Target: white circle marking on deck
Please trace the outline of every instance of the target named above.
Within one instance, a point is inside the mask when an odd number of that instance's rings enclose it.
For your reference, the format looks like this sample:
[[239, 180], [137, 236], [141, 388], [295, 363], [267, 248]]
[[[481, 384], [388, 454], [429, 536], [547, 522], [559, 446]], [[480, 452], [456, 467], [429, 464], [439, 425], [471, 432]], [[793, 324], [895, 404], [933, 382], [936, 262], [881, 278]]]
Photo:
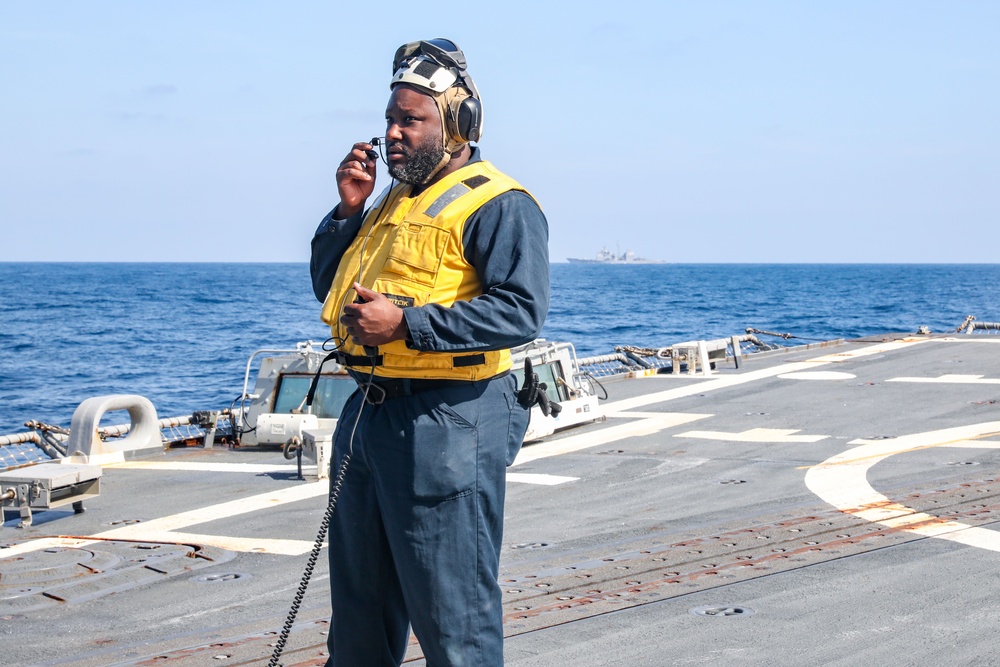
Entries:
[[890, 440], [858, 440], [851, 443], [860, 445], [808, 469], [805, 478], [806, 486], [820, 498], [842, 511], [876, 523], [929, 537], [935, 537], [1000, 552], [1000, 532], [935, 517], [894, 502], [871, 487], [866, 479], [867, 471], [875, 464], [893, 455], [936, 447], [1000, 448], [1000, 442], [983, 439], [1000, 435], [1000, 421], [915, 434]]

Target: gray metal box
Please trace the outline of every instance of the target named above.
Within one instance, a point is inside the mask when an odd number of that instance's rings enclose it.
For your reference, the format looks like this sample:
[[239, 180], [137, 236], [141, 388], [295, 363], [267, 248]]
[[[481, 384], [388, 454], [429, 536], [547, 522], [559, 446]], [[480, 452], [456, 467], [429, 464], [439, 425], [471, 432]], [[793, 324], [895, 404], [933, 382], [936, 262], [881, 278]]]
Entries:
[[2, 507], [20, 508], [26, 505], [33, 509], [46, 509], [79, 502], [99, 495], [102, 470], [99, 466], [79, 465], [65, 465], [54, 463], [45, 463], [0, 473], [0, 496], [3, 500]]

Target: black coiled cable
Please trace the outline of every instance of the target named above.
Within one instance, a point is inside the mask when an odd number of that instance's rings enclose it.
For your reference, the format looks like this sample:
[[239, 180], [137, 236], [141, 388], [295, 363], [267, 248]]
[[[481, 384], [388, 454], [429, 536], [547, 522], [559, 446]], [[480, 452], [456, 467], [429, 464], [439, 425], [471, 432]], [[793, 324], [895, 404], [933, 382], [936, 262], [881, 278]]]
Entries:
[[[354, 438], [374, 375], [375, 364], [373, 359], [368, 382], [365, 386], [348, 441], [348, 447], [331, 487], [326, 510], [319, 529], [315, 543], [308, 560], [299, 586], [267, 667], [280, 667], [278, 661], [284, 649], [303, 599], [332, 519], [353, 452]], [[307, 404], [311, 410], [312, 401], [323, 364], [333, 356], [332, 352], [320, 365], [307, 398]]]
[[344, 457], [330, 491], [328, 504], [314, 545], [306, 565], [302, 579], [295, 595], [288, 615], [277, 640], [268, 667], [280, 667], [278, 662], [286, 644], [296, 617], [305, 595], [310, 580], [328, 531], [350, 460], [351, 456], [349, 452]]

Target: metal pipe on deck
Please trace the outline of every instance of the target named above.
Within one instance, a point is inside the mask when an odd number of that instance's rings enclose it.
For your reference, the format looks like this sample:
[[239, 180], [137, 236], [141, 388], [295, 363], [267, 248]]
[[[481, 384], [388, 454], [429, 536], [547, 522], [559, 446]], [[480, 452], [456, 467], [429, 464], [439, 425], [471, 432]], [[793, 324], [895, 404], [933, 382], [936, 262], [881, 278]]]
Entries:
[[627, 366], [630, 365], [628, 360], [623, 353], [617, 353], [615, 354], [611, 354], [594, 356], [581, 358], [578, 363], [582, 366], [587, 365], [592, 365], [602, 363], [609, 363], [617, 361]]
[[33, 431], [10, 435], [0, 436], [0, 446], [6, 446], [31, 442], [35, 444], [41, 444], [41, 439], [38, 433]]
[[[101, 435], [114, 437], [128, 435], [132, 424], [123, 424], [121, 425], [116, 425], [100, 427], [97, 430]], [[159, 429], [178, 427], [192, 424], [190, 415], [181, 417], [163, 418], [158, 420]]]

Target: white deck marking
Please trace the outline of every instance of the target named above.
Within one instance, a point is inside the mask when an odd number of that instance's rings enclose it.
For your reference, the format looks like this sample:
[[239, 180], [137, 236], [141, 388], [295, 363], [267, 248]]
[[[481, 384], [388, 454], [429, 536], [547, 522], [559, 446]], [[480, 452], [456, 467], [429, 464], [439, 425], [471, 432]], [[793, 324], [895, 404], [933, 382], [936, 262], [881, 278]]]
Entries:
[[605, 411], [618, 412], [669, 401], [689, 396], [731, 387], [794, 372], [814, 370], [817, 366], [848, 361], [862, 357], [894, 351], [926, 342], [932, 339], [920, 338], [908, 338], [837, 353], [828, 354], [801, 362], [793, 362], [772, 367], [735, 375], [729, 375], [697, 382], [685, 386], [610, 403], [605, 406]]
[[512, 482], [552, 486], [564, 483], [578, 480], [580, 478], [543, 474], [519, 473], [508, 473], [506, 476], [507, 482]]
[[32, 540], [13, 545], [0, 551], [0, 560], [21, 555], [35, 551], [40, 550], [58, 547], [78, 547], [92, 544], [94, 540], [57, 537], [49, 537]]
[[[200, 508], [121, 527], [95, 534], [91, 538], [116, 539], [157, 542], [188, 542], [190, 535], [174, 532], [193, 525], [236, 516], [289, 503], [326, 495], [329, 490], [328, 480], [321, 480]], [[300, 554], [308, 552], [313, 543], [294, 540], [278, 540], [199, 535], [200, 543], [241, 551], [287, 554]], [[52, 543], [48, 537], [19, 544], [0, 552], [0, 559], [51, 547]], [[84, 538], [74, 541], [73, 546], [81, 546], [98, 541]]]
[[302, 555], [307, 553], [314, 547], [314, 542], [302, 540], [293, 540], [258, 538], [246, 538], [168, 531], [160, 533], [151, 532], [144, 534], [143, 540], [154, 542], [170, 542], [214, 546], [232, 551], [286, 555]]
[[693, 438], [739, 442], [776, 443], [810, 443], [819, 441], [830, 437], [825, 435], [793, 435], [799, 432], [799, 429], [784, 429], [754, 428], [737, 433], [731, 433], [719, 431], [690, 431], [673, 436], [680, 438]]
[[1000, 379], [984, 379], [984, 375], [946, 374], [935, 378], [925, 377], [902, 377], [890, 379], [886, 382], [932, 383], [963, 384], [1000, 384]]
[[[253, 473], [284, 472], [293, 472], [297, 470], [297, 464], [265, 464], [179, 461], [143, 461], [137, 460], [113, 464], [105, 467], [120, 469], [139, 469], [194, 472], [230, 472]], [[315, 464], [303, 464], [303, 470], [315, 469]]]
[[804, 372], [784, 373], [776, 377], [781, 379], [808, 380], [844, 380], [857, 378], [854, 374], [834, 371], [816, 371], [812, 372]]
[[859, 446], [830, 458], [808, 470], [805, 477], [806, 486], [822, 499], [844, 512], [893, 528], [899, 528], [928, 537], [936, 537], [995, 551], [1000, 551], [1000, 532], [928, 515], [892, 501], [869, 486], [866, 476], [868, 469], [880, 461], [897, 454], [935, 447], [959, 447], [1000, 448], [1000, 441], [983, 440], [1000, 435], [1000, 421], [914, 434], [889, 441], [856, 440], [851, 443]]
[[857, 358], [890, 352], [919, 344], [925, 343], [933, 339], [908, 337], [898, 340], [875, 344], [867, 347], [824, 355], [812, 359], [807, 361], [815, 363], [838, 363]]
[[522, 448], [512, 466], [521, 465], [538, 459], [561, 455], [603, 445], [623, 439], [653, 434], [668, 428], [711, 416], [706, 414], [661, 413], [654, 417], [642, 419], [636, 421], [564, 438], [550, 442], [531, 445]]
[[[166, 531], [158, 533], [150, 531], [137, 538], [129, 538], [145, 542], [179, 544], [192, 544], [213, 546], [234, 551], [264, 553], [287, 555], [301, 555], [310, 551], [313, 546], [312, 542], [297, 540], [287, 540], [255, 538], [242, 538]], [[13, 546], [0, 552], [0, 560], [32, 552], [56, 547], [71, 548], [81, 548], [99, 543], [103, 540], [71, 537], [53, 537], [33, 540]]]
[[[289, 503], [326, 495], [329, 489], [328, 480], [322, 480], [226, 502], [121, 527], [95, 534], [91, 538], [134, 540], [138, 541], [201, 544], [235, 551], [289, 555], [301, 555], [309, 552], [315, 543], [309, 541], [238, 537], [178, 532], [182, 528], [248, 513]], [[73, 538], [42, 538], [22, 543], [0, 551], [0, 559], [57, 546], [81, 547], [99, 542], [101, 539]], [[509, 473], [508, 481], [531, 484], [554, 485], [576, 480], [578, 478], [550, 475]], [[132, 467], [177, 470], [201, 470], [215, 472], [219, 470], [214, 466], [193, 465], [177, 467], [161, 462], [160, 466], [126, 465]], [[231, 464], [219, 469], [226, 471], [251, 472], [257, 464]], [[286, 466], [262, 466], [264, 472], [287, 467]]]
[[1000, 448], [1000, 441], [988, 440], [960, 440], [950, 444], [948, 446], [972, 449], [995, 449]]
[[[688, 422], [712, 416], [707, 414], [691, 414], [644, 412], [628, 412], [631, 410], [680, 398], [735, 386], [759, 380], [799, 371], [812, 371], [819, 365], [838, 363], [853, 359], [892, 351], [926, 342], [927, 338], [907, 338], [839, 353], [825, 355], [801, 362], [795, 362], [735, 375], [715, 378], [672, 389], [608, 403], [603, 408], [608, 417], [635, 418], [634, 422], [569, 437], [546, 443], [532, 445], [522, 448], [513, 465], [517, 466], [538, 459], [570, 453], [632, 437], [646, 435]], [[827, 436], [785, 436], [799, 442], [795, 438], [821, 438]]]
[[[899, 349], [937, 339], [908, 338], [844, 352], [825, 355], [808, 360], [731, 376], [718, 377], [665, 391], [610, 403], [605, 406], [606, 414], [639, 419], [633, 422], [523, 448], [513, 465], [520, 465], [535, 460], [569, 453], [633, 437], [653, 434], [668, 428], [711, 416], [707, 414], [641, 413], [616, 414], [632, 409], [808, 369]], [[311, 547], [311, 543], [293, 540], [273, 540], [201, 535], [175, 532], [182, 528], [327, 494], [329, 485], [327, 479], [226, 502], [103, 532], [92, 536], [96, 538], [179, 542], [192, 541], [177, 537], [199, 538], [200, 542], [237, 550], [270, 553], [304, 553]], [[114, 466], [121, 468], [158, 468], [162, 469], [249, 472], [268, 472], [291, 469], [295, 466], [276, 466], [252, 464], [223, 464], [187, 462], [183, 468], [164, 462], [127, 462]], [[1, 559], [55, 546], [83, 546], [98, 541], [84, 538], [41, 538], [16, 545], [0, 552]]]
[[604, 415], [608, 418], [641, 419], [652, 418], [657, 418], [663, 415], [665, 413], [659, 412], [627, 411], [617, 411], [619, 410], [609, 411], [605, 410]]
[[124, 526], [97, 534], [96, 537], [111, 538], [142, 539], [141, 535], [145, 532], [155, 532], [172, 531], [198, 524], [236, 516], [289, 503], [326, 495], [329, 488], [329, 480], [320, 480], [237, 499], [139, 523]]

